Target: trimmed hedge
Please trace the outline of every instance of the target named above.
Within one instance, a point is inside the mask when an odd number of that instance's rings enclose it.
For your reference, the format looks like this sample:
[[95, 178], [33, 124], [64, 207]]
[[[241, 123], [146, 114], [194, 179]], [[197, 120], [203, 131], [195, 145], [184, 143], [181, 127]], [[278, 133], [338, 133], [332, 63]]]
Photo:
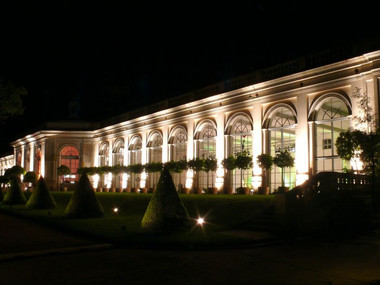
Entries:
[[90, 182], [86, 173], [82, 174], [75, 190], [65, 210], [65, 214], [69, 217], [76, 218], [95, 218], [104, 216], [104, 211], [102, 206], [96, 196], [93, 188]]
[[153, 195], [149, 203], [141, 223], [141, 226], [144, 231], [152, 233], [158, 233], [189, 229], [191, 225], [189, 215], [180, 198], [175, 188], [171, 175], [167, 168], [164, 168], [159, 179], [156, 191]]
[[21, 189], [18, 177], [12, 177], [11, 181], [11, 185], [6, 192], [5, 197], [4, 195], [3, 203], [10, 205], [25, 204], [26, 204], [26, 199]]
[[36, 209], [52, 209], [56, 207], [56, 204], [54, 199], [49, 191], [45, 182], [44, 178], [41, 176], [37, 182], [36, 186], [33, 191], [26, 205], [27, 208]]

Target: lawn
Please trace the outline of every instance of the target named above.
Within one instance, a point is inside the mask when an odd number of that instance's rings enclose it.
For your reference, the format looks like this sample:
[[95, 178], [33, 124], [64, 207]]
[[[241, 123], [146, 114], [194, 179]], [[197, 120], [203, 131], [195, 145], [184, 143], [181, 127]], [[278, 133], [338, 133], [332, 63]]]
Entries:
[[[182, 201], [194, 223], [194, 227], [187, 232], [156, 235], [150, 235], [141, 231], [140, 224], [152, 194], [118, 193], [96, 193], [105, 213], [104, 218], [80, 219], [67, 218], [63, 213], [73, 192], [51, 192], [58, 206], [53, 210], [30, 210], [23, 205], [11, 206], [0, 204], [0, 210], [35, 220], [49, 226], [58, 228], [61, 230], [78, 233], [120, 246], [129, 247], [153, 247], [162, 248], [166, 247], [177, 248], [216, 247], [249, 243], [253, 241], [247, 238], [223, 234], [223, 231], [242, 228], [252, 219], [273, 204], [273, 196], [253, 195], [210, 195], [180, 194]], [[197, 225], [195, 221], [198, 217], [203, 217], [206, 222], [203, 226]], [[27, 198], [31, 195], [26, 193]], [[118, 211], [114, 212], [115, 207]]]

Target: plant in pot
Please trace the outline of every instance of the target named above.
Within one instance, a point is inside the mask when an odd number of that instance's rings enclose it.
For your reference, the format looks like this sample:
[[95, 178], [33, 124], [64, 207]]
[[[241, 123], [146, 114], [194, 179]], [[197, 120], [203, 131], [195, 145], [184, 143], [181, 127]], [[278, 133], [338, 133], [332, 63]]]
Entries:
[[[61, 176], [70, 175], [71, 173], [71, 171], [69, 167], [65, 165], [62, 165], [57, 168], [57, 173], [58, 177], [63, 177]], [[64, 188], [60, 190], [67, 191], [67, 187], [62, 187]], [[63, 179], [61, 178], [61, 183], [64, 183]]]
[[223, 192], [226, 194], [233, 194], [233, 188], [230, 181], [231, 181], [232, 170], [236, 169], [236, 159], [234, 156], [230, 156], [222, 160], [222, 165], [225, 170], [224, 181], [224, 187]]
[[122, 171], [122, 167], [119, 165], [115, 165], [111, 167], [110, 172], [111, 172], [113, 177], [111, 189], [112, 192], [120, 192], [120, 188], [117, 188], [117, 179], [119, 179], [119, 175]]
[[[130, 192], [139, 193], [140, 185], [139, 186], [140, 181], [140, 177], [136, 175], [139, 174], [141, 174], [144, 170], [144, 168], [142, 164], [138, 163], [139, 164], [133, 164], [129, 166], [130, 168], [130, 173], [135, 174], [134, 184]], [[137, 186], [136, 184], [137, 182]]]
[[[214, 187], [214, 177], [213, 173], [217, 170], [217, 159], [213, 156], [211, 156], [206, 159], [205, 158], [203, 170], [207, 173], [207, 181], [208, 193], [211, 194], [217, 194], [217, 189], [218, 188]], [[208, 181], [209, 172], [211, 172], [211, 187], [208, 187]]]
[[[148, 163], [143, 166], [146, 173], [154, 175], [154, 173], [158, 173], [162, 171], [163, 167], [163, 164], [160, 162], [151, 162], [149, 163]], [[149, 192], [153, 193], [155, 191], [156, 185], [154, 184], [155, 180], [153, 176], [152, 181], [152, 185], [150, 185]]]
[[245, 186], [243, 188], [243, 170], [245, 170], [249, 169], [253, 167], [252, 156], [246, 151], [242, 151], [237, 154], [235, 163], [236, 167], [236, 168], [240, 169], [241, 173], [241, 186], [235, 190], [239, 194], [249, 194], [249, 187]]
[[[188, 169], [188, 165], [186, 160], [172, 161], [174, 160], [167, 162], [166, 161], [165, 166], [169, 171], [170, 172], [177, 173], [179, 174]], [[179, 185], [177, 190], [178, 192], [187, 194], [189, 193], [189, 189], [182, 186], [184, 185], [181, 180], [182, 176], [180, 174], [179, 178], [180, 177]]]
[[285, 187], [285, 168], [294, 166], [294, 158], [290, 152], [286, 149], [284, 149], [277, 153], [275, 157], [273, 158], [273, 162], [277, 167], [281, 168], [281, 180], [282, 182], [281, 187], [278, 187], [278, 192], [281, 193], [287, 192], [289, 189], [289, 187]]
[[[188, 161], [188, 167], [192, 170], [196, 172], [196, 175], [194, 175], [194, 179], [196, 179], [196, 183], [193, 183], [193, 193], [201, 194], [202, 193], [202, 189], [203, 188], [199, 187], [199, 172], [203, 170], [204, 164], [204, 159], [199, 158], [195, 158]], [[197, 186], [194, 186], [195, 185]]]
[[269, 172], [272, 168], [273, 164], [273, 158], [270, 154], [266, 154], [264, 153], [257, 156], [257, 162], [259, 166], [260, 167], [261, 167], [263, 171], [262, 176], [262, 186], [257, 190], [259, 190], [259, 194], [263, 194], [268, 195], [269, 193], [269, 186], [267, 186], [267, 179]]
[[28, 183], [29, 184], [28, 189], [33, 189], [35, 186], [37, 182], [37, 175], [34, 171], [31, 171], [27, 172], [24, 176], [23, 181], [24, 183]]

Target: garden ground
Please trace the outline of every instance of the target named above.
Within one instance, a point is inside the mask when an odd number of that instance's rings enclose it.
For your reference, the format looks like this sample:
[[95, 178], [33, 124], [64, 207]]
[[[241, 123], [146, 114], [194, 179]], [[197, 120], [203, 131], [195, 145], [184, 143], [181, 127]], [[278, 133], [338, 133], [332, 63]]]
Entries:
[[[338, 240], [333, 239], [315, 240], [296, 240], [256, 247], [235, 249], [191, 250], [161, 250], [124, 248], [101, 246], [98, 241], [62, 232], [33, 223], [20, 218], [1, 214], [0, 220], [7, 224], [1, 235], [2, 252], [7, 251], [8, 257], [12, 250], [21, 250], [25, 240], [29, 249], [37, 249], [34, 255], [20, 255], [0, 261], [0, 284], [13, 284], [161, 284], [359, 284], [380, 284], [380, 230], [353, 238]], [[21, 228], [24, 238], [20, 235]]]
[[[181, 249], [135, 248], [132, 243], [128, 247], [111, 245], [104, 239], [80, 235], [57, 228], [26, 220], [15, 213], [21, 210], [18, 205], [0, 216], [1, 235], [0, 284], [7, 284], [140, 284], [303, 284], [380, 284], [380, 230], [356, 236], [344, 237], [326, 237], [319, 239], [292, 239], [257, 244], [251, 243], [249, 247], [231, 248], [216, 247], [199, 249], [191, 248]], [[245, 229], [243, 233], [250, 233], [250, 238], [258, 241], [262, 233]], [[209, 201], [200, 197], [193, 197], [199, 200], [197, 204]], [[111, 193], [103, 196], [112, 199]], [[68, 194], [61, 194], [66, 199]], [[48, 217], [54, 218], [56, 213]], [[76, 226], [84, 226], [80, 223]]]

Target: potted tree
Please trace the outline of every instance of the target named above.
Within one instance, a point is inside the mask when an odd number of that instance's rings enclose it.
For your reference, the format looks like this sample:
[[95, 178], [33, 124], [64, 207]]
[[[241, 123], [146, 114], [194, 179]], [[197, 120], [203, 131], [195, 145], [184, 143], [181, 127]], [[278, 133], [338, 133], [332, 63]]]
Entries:
[[[137, 174], [141, 174], [143, 172], [144, 168], [142, 164], [138, 163], [139, 164], [134, 164], [130, 165], [130, 171], [131, 173], [136, 175], [137, 176]], [[140, 186], [141, 185], [136, 185], [136, 181], [137, 183], [138, 184], [140, 183], [140, 178], [141, 177], [136, 177], [134, 185], [132, 187], [131, 192], [138, 193], [139, 193], [140, 187]]]
[[285, 168], [294, 166], [294, 159], [290, 152], [286, 149], [284, 149], [277, 153], [275, 157], [273, 158], [273, 162], [277, 167], [281, 168], [281, 176], [282, 186], [278, 188], [278, 193], [283, 193], [289, 191], [289, 187], [285, 187]]
[[[235, 162], [236, 168], [240, 169], [241, 173], [241, 178], [243, 178], [243, 170], [248, 170], [246, 169], [252, 168], [253, 164], [252, 160], [252, 156], [251, 156], [245, 151], [241, 151], [243, 152], [238, 153], [236, 157], [236, 161]], [[249, 187], [245, 186], [243, 188], [243, 179], [241, 179], [241, 185], [240, 187], [236, 189], [237, 194], [249, 194]]]
[[236, 159], [234, 156], [230, 156], [222, 160], [222, 164], [225, 170], [224, 184], [224, 188], [223, 190], [225, 194], [233, 194], [233, 188], [230, 181], [231, 181], [230, 176], [231, 178], [231, 170], [232, 172], [235, 168], [236, 170]]
[[[212, 174], [211, 181], [212, 179], [211, 185], [212, 183], [211, 187], [208, 187], [209, 186], [207, 182], [208, 191], [209, 194], [217, 194], [217, 189], [218, 188], [214, 187], [214, 182], [213, 171], [214, 173], [217, 169], [217, 159], [213, 156], [211, 156], [204, 160], [204, 170], [207, 174], [207, 179], [210, 171]], [[208, 179], [207, 180], [208, 182]]]
[[[71, 173], [71, 172], [70, 168], [65, 165], [62, 165], [57, 168], [57, 173], [58, 177], [63, 177], [61, 176], [70, 175]], [[63, 186], [61, 190], [66, 191], [67, 191], [67, 187]], [[63, 178], [61, 184], [64, 184]]]
[[[188, 165], [186, 160], [172, 161], [174, 160], [167, 162], [166, 161], [165, 166], [169, 171], [170, 172], [177, 173], [179, 174], [188, 169]], [[180, 175], [180, 180], [178, 189], [177, 189], [179, 193], [183, 193], [187, 194], [189, 193], [189, 189], [185, 187], [183, 187], [183, 184], [181, 180], [181, 176]]]
[[[188, 167], [192, 170], [196, 172], [196, 175], [194, 175], [194, 179], [196, 179], [196, 183], [193, 183], [193, 193], [200, 194], [202, 193], [202, 190], [200, 186], [199, 188], [199, 172], [203, 170], [204, 164], [204, 159], [199, 158], [195, 158], [188, 161]], [[194, 186], [195, 185], [197, 186]]]
[[269, 186], [267, 186], [267, 182], [269, 170], [271, 170], [273, 165], [273, 158], [270, 154], [266, 154], [264, 153], [257, 156], [257, 162], [259, 166], [260, 167], [261, 167], [263, 171], [262, 176], [262, 186], [258, 188], [259, 194], [263, 194], [268, 195], [269, 193]]
[[32, 171], [28, 171], [24, 176], [23, 181], [24, 183], [28, 183], [28, 190], [32, 190], [35, 186], [37, 182], [37, 177], [36, 173]]
[[[161, 162], [151, 162], [149, 163], [148, 163], [143, 166], [146, 173], [151, 174], [157, 173], [162, 171], [163, 165]], [[150, 186], [150, 187], [148, 191], [151, 193], [155, 192], [156, 186], [154, 183], [154, 176], [153, 178], [153, 184], [148, 186]]]

